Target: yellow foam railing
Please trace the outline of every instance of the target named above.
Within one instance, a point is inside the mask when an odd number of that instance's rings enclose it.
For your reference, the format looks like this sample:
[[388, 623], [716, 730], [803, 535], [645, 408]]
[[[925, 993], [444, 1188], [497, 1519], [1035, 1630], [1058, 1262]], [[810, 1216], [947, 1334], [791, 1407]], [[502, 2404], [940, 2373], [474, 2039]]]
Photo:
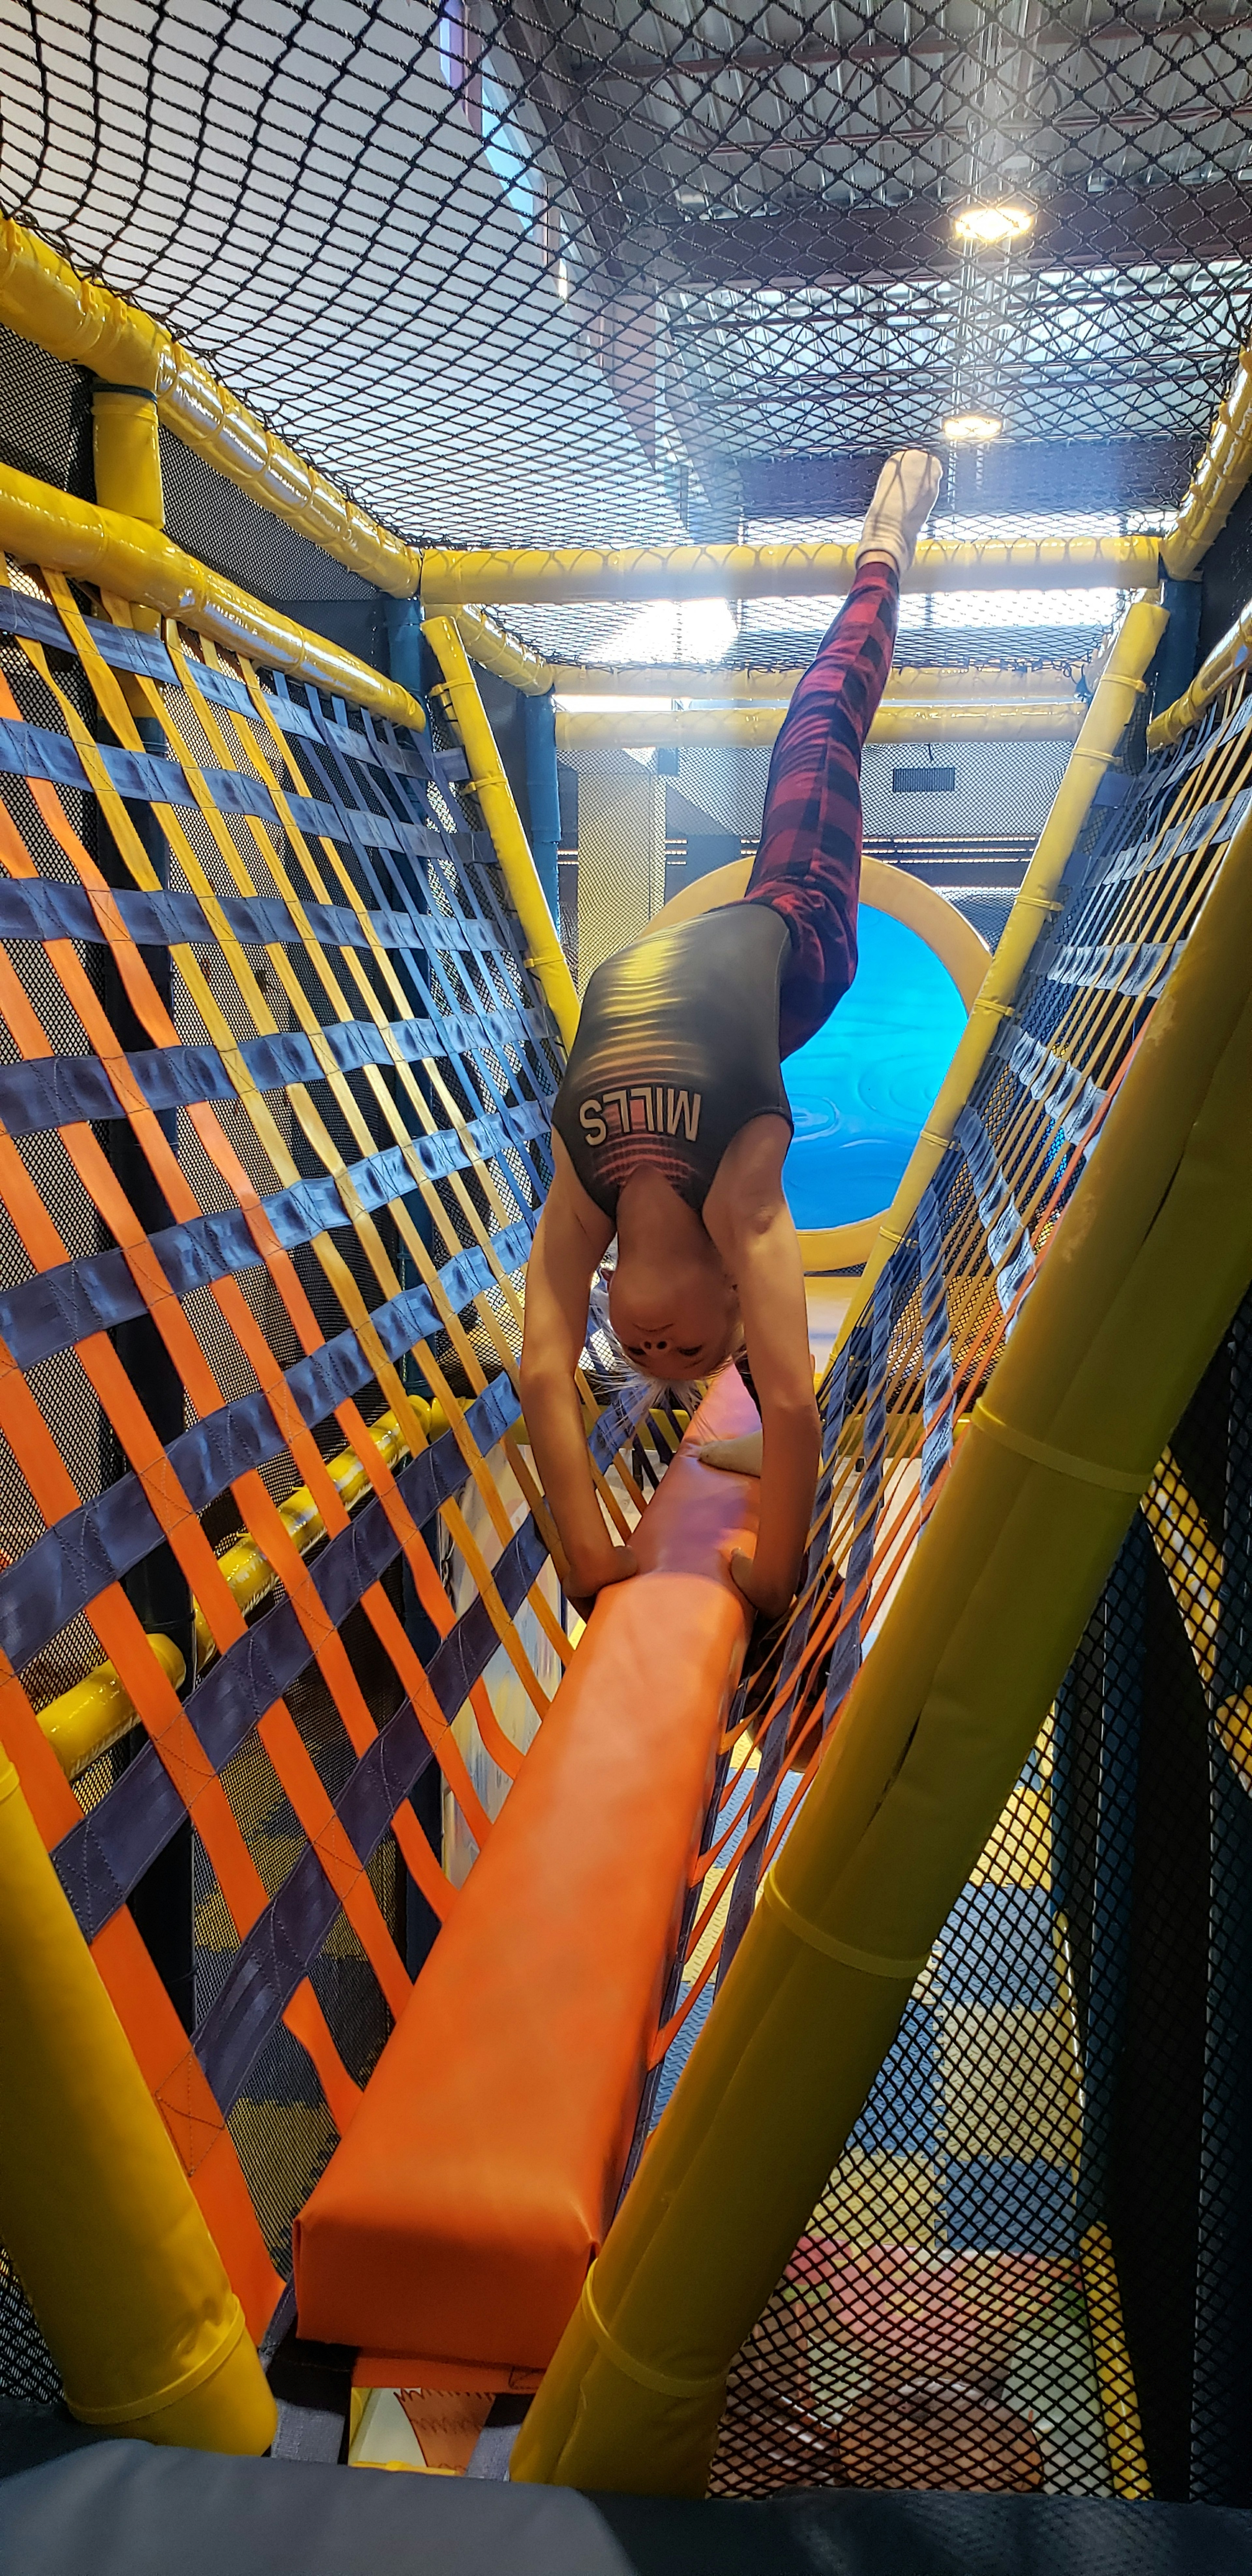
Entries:
[[425, 714], [416, 698], [373, 667], [255, 599], [175, 545], [161, 530], [121, 511], [96, 506], [0, 464], [0, 548], [19, 560], [66, 573], [163, 615], [174, 616], [229, 649], [344, 697], [418, 731], [425, 726]]
[[[762, 545], [717, 543], [611, 548], [428, 549], [423, 558], [421, 595], [424, 609], [447, 612], [478, 604], [561, 604], [574, 601], [626, 602], [662, 599], [835, 596], [849, 591], [855, 574], [856, 544], [796, 542]], [[1078, 588], [1146, 589], [1155, 587], [1160, 577], [1158, 536], [1135, 534], [1103, 537], [943, 540], [921, 539], [900, 587], [911, 592]]]
[[[571, 753], [600, 746], [714, 746], [726, 749], [768, 748], [777, 739], [788, 710], [783, 704], [732, 707], [607, 711], [559, 710], [556, 717], [557, 750]], [[1084, 703], [1072, 692], [1068, 700], [969, 704], [884, 701], [870, 724], [868, 739], [871, 744], [941, 741], [1073, 741], [1079, 734], [1085, 713]]]

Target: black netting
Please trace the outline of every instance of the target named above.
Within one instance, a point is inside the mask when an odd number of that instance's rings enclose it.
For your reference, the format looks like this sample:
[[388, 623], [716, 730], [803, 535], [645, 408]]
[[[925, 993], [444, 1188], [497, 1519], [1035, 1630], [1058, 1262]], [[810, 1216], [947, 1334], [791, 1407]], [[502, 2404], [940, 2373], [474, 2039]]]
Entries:
[[58, 486], [79, 489], [79, 462], [90, 445], [90, 411], [78, 371], [0, 325], [0, 461]]
[[[957, 22], [930, 0], [900, 20], [860, 7], [658, 15], [630, 0], [595, 14], [567, 0], [316, 7], [279, 24], [249, 0], [205, 20], [195, 0], [165, 0], [138, 25], [52, 0], [24, 0], [5, 30], [0, 196], [89, 268], [160, 313], [298, 441], [402, 530], [472, 542], [736, 533], [740, 524], [857, 514], [877, 455], [901, 436], [931, 435], [951, 406], [979, 402], [1004, 416], [1003, 446], [963, 460], [949, 496], [958, 513], [1053, 511], [1116, 519], [1175, 499], [1249, 319], [1246, 30], [1237, 18], [1144, 23], [1120, 7], [1085, 25], [1053, 0], [1021, 23], [981, 0]], [[953, 209], [971, 193], [1033, 200], [1034, 231], [1009, 253], [963, 254], [951, 236]]]
[[1252, 2226], [1242, 2185], [1252, 2083], [1252, 1722], [1248, 1613], [1252, 1574], [1252, 1298], [1246, 1302], [1188, 1408], [1082, 1641], [1051, 1717], [971, 1882], [955, 1906], [844, 2156], [732, 2377], [714, 2491], [753, 2494], [795, 2485], [928, 2485], [1252, 2503], [1244, 2317], [1252, 2281]]
[[40, 2403], [54, 2403], [61, 2395], [61, 2376], [45, 2345], [20, 2283], [0, 2248], [0, 2395]]

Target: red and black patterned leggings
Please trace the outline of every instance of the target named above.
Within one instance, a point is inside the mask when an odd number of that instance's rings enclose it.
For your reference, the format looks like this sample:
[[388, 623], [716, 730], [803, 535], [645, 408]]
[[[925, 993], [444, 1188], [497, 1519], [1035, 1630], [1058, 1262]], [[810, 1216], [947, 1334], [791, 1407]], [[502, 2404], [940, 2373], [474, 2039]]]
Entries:
[[852, 982], [857, 964], [856, 928], [862, 843], [860, 770], [862, 746], [888, 677], [897, 624], [899, 583], [893, 563], [876, 557], [865, 563], [795, 693], [771, 757], [760, 843], [745, 899], [771, 906], [789, 921], [792, 949], [781, 992], [780, 1045], [783, 1057], [794, 1052], [822, 1026]]

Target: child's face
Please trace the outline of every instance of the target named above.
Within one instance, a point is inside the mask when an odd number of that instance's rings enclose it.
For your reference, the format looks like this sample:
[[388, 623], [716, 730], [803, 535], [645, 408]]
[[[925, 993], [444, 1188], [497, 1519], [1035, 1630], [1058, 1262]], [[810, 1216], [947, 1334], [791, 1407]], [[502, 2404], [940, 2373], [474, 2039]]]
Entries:
[[609, 1312], [614, 1332], [631, 1362], [646, 1375], [681, 1380], [705, 1377], [722, 1365], [739, 1343], [741, 1327], [736, 1297], [719, 1258], [710, 1244], [711, 1259], [666, 1263], [663, 1268], [644, 1258], [621, 1254], [609, 1286]]

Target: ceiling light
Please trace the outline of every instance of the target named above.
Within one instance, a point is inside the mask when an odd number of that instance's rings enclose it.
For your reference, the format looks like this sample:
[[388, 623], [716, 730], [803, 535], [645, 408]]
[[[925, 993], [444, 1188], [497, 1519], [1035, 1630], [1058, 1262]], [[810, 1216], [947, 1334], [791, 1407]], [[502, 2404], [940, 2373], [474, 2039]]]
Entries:
[[969, 203], [957, 211], [952, 220], [953, 237], [961, 244], [980, 249], [1003, 247], [1022, 238], [1032, 230], [1036, 219], [1035, 209], [1024, 199], [1016, 198], [1011, 200]]
[[943, 437], [955, 442], [984, 443], [1000, 436], [1004, 425], [1001, 417], [982, 409], [969, 409], [947, 416], [942, 422]]

